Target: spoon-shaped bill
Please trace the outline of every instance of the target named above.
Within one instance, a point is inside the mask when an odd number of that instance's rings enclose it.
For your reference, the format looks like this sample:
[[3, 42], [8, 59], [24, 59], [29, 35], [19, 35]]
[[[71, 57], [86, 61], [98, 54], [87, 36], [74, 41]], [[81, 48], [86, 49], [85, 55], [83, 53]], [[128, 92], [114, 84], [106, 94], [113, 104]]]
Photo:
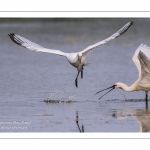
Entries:
[[112, 86], [107, 88], [100, 91], [96, 93], [95, 94], [95, 95], [101, 92], [111, 88], [115, 88], [115, 85]]
[[111, 89], [108, 91], [103, 95], [98, 99], [100, 99], [105, 95], [114, 89], [113, 87], [112, 89]]
[[115, 88], [115, 85], [112, 86], [107, 88], [100, 91], [95, 94], [95, 95], [99, 93], [108, 89], [111, 89], [108, 91], [99, 98], [100, 99], [105, 95], [111, 91]]

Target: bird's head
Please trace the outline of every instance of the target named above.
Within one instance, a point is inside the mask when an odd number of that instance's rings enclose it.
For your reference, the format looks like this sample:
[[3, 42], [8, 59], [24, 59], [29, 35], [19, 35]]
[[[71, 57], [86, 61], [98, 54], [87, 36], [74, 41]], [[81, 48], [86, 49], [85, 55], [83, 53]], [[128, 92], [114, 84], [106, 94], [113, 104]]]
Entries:
[[95, 95], [99, 93], [108, 89], [111, 89], [108, 91], [99, 98], [100, 99], [105, 95], [114, 89], [118, 89], [116, 88], [122, 89], [127, 86], [126, 84], [119, 82], [118, 82], [112, 86], [102, 90], [96, 93]]
[[122, 89], [123, 87], [127, 87], [127, 85], [123, 83], [119, 82], [118, 82], [114, 85], [116, 89], [117, 88]]

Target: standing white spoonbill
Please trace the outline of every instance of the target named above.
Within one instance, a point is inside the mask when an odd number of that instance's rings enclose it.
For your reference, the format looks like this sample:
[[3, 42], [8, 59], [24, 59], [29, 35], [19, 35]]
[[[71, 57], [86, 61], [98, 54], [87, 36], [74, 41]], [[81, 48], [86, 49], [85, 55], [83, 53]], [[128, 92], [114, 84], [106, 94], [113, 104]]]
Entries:
[[41, 46], [35, 43], [30, 41], [25, 38], [13, 33], [8, 34], [12, 41], [19, 45], [28, 49], [31, 50], [39, 52], [45, 52], [55, 54], [66, 57], [70, 64], [76, 68], [77, 68], [78, 72], [77, 76], [75, 80], [75, 84], [77, 88], [78, 86], [78, 85], [77, 81], [79, 73], [81, 72], [81, 78], [83, 78], [83, 66], [87, 66], [88, 64], [85, 59], [88, 53], [98, 47], [104, 44], [105, 44], [111, 40], [112, 40], [118, 37], [127, 31], [129, 27], [133, 24], [133, 22], [129, 22], [125, 25], [119, 30], [108, 38], [93, 45], [91, 45], [85, 49], [79, 52], [71, 53], [66, 53], [59, 50], [48, 49]]
[[114, 85], [110, 87], [100, 91], [95, 94], [97, 94], [105, 90], [109, 89], [111, 89], [99, 98], [100, 99], [109, 92], [114, 89], [119, 88], [127, 92], [139, 91], [140, 90], [145, 91], [146, 96], [145, 98], [147, 103], [148, 99], [148, 91], [150, 91], [150, 47], [149, 47], [145, 45], [141, 44], [137, 49], [135, 52], [135, 53], [132, 58], [132, 59], [135, 64], [137, 68], [139, 73], [139, 77], [138, 80], [135, 81], [131, 86], [127, 86], [126, 84], [119, 82], [118, 82]]

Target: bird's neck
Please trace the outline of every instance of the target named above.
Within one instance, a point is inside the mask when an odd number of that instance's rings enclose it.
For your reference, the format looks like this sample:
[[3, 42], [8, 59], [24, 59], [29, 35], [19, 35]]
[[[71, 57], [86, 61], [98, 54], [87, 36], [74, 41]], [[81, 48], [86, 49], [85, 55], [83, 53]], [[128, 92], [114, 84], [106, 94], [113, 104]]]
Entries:
[[128, 86], [123, 83], [122, 84], [122, 89], [125, 91], [130, 92], [138, 90], [138, 86], [136, 82], [134, 83], [130, 86]]

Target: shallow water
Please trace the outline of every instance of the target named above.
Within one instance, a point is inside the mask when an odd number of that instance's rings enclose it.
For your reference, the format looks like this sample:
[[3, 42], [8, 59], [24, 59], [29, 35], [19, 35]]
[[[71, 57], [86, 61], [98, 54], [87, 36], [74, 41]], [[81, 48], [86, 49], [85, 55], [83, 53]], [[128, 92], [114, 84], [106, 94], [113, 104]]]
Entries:
[[[150, 25], [150, 19], [146, 18], [130, 18], [118, 19], [114, 18], [100, 19], [80, 19], [60, 20], [34, 21], [29, 19], [25, 22], [15, 21], [0, 22], [1, 33], [0, 38], [0, 85], [0, 132], [79, 132], [76, 122], [76, 112], [78, 112], [79, 121], [79, 125], [84, 127], [84, 132], [146, 132], [150, 131], [149, 122], [150, 115], [144, 100], [145, 94], [143, 91], [129, 93], [119, 90], [115, 90], [108, 94], [100, 100], [97, 99], [104, 93], [94, 95], [98, 91], [108, 87], [119, 81], [131, 85], [138, 77], [137, 69], [131, 59], [137, 47], [142, 43], [146, 44], [150, 46], [149, 38], [150, 32], [149, 23]], [[135, 24], [124, 34], [118, 38], [112, 41], [89, 54], [86, 61], [91, 64], [84, 68], [83, 80], [79, 78], [79, 84], [77, 89], [74, 84], [77, 73], [77, 70], [69, 64], [65, 58], [47, 53], [38, 53], [30, 51], [15, 44], [9, 39], [8, 34], [13, 32], [25, 37], [30, 40], [41, 45], [46, 48], [57, 49], [67, 52], [76, 52], [82, 50], [88, 46], [106, 38], [118, 30], [125, 24], [132, 20]], [[51, 102], [45, 102], [47, 100]]]

